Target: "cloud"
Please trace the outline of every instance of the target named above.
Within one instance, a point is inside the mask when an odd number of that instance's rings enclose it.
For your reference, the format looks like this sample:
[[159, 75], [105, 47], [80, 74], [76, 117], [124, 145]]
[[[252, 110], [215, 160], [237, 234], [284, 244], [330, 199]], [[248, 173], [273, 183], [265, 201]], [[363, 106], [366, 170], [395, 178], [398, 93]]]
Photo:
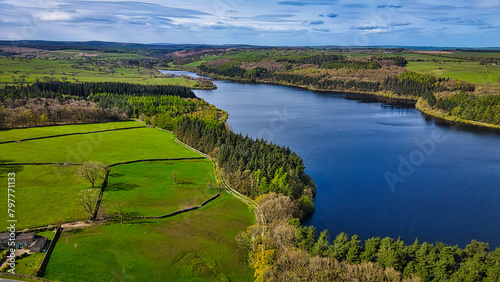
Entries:
[[480, 26], [479, 29], [484, 30], [500, 30], [500, 26], [494, 26], [488, 25], [490, 26]]
[[290, 19], [291, 18], [295, 17], [295, 15], [293, 14], [265, 14], [261, 15], [257, 15], [252, 17], [245, 17], [245, 18], [258, 21], [261, 22], [276, 22], [295, 21]]
[[331, 30], [327, 28], [313, 28], [314, 31], [323, 32], [328, 32]]
[[437, 18], [431, 19], [431, 21], [436, 22], [445, 22], [454, 21], [458, 21], [461, 19], [458, 17], [441, 17]]
[[316, 5], [329, 5], [337, 1], [316, 1], [298, 0], [294, 0], [292, 1], [280, 1], [276, 3], [279, 5], [284, 5], [297, 6]]
[[449, 5], [436, 5], [438, 6], [434, 6], [430, 7], [430, 9], [435, 10], [440, 10], [447, 11], [451, 10], [458, 9], [458, 7]]
[[323, 17], [334, 18], [338, 17], [339, 15], [334, 13], [331, 13], [327, 14], [320, 14], [319, 17]]
[[363, 26], [354, 26], [349, 29], [354, 30], [361, 30], [359, 31], [374, 30], [385, 29], [389, 28], [387, 26], [375, 25], [365, 25]]
[[310, 21], [309, 24], [314, 25], [319, 25], [324, 24], [324, 21], [320, 20], [315, 20], [317, 21]]
[[412, 23], [406, 22], [393, 22], [387, 25], [390, 25], [388, 26], [394, 27], [405, 26], [412, 25]]
[[208, 13], [199, 11], [198, 10], [170, 7], [151, 3], [141, 2], [121, 2], [99, 1], [72, 1], [58, 6], [63, 10], [72, 9], [79, 11], [93, 11], [99, 14], [108, 14], [115, 15], [113, 14], [136, 15], [149, 15], [168, 16], [174, 18], [194, 18], [199, 16], [208, 15]]
[[351, 9], [359, 9], [368, 8], [368, 6], [364, 4], [345, 4], [347, 5], [343, 5], [343, 7]]
[[54, 11], [50, 12], [40, 12], [35, 14], [34, 17], [37, 19], [44, 21], [67, 21], [72, 19], [73, 17], [71, 13], [69, 13], [62, 11]]
[[398, 9], [403, 7], [399, 5], [398, 5], [380, 5], [376, 7], [379, 8], [391, 8]]

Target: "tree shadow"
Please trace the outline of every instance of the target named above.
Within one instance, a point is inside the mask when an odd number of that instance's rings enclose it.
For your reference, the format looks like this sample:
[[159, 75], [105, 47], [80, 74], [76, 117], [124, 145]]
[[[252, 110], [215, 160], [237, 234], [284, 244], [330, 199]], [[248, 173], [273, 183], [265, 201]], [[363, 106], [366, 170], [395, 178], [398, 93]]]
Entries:
[[114, 183], [109, 183], [107, 187], [106, 186], [106, 191], [130, 191], [137, 188], [141, 187], [140, 185], [122, 182], [118, 182]]
[[196, 182], [192, 179], [178, 179], [177, 182], [177, 184], [182, 185], [192, 185]]
[[110, 172], [109, 177], [121, 177], [125, 175], [124, 173], [112, 172]]

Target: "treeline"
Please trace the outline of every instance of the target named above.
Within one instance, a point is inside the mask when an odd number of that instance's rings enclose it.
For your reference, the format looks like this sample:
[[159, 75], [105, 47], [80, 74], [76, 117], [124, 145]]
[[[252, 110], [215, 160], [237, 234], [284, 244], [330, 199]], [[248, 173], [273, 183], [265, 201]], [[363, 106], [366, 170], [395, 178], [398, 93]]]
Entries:
[[[122, 120], [130, 117], [139, 118], [147, 124], [151, 124], [169, 130], [174, 130], [178, 120], [185, 116], [195, 117], [207, 122], [224, 122], [227, 118], [227, 113], [202, 100], [198, 99], [189, 88], [169, 85], [163, 86], [141, 85], [122, 83], [73, 83], [51, 82], [49, 83], [36, 83], [31, 86], [18, 86], [5, 88], [0, 103], [0, 127], [21, 127], [54, 124]], [[100, 92], [109, 90], [113, 92]]]
[[452, 115], [463, 119], [500, 125], [500, 95], [493, 95], [479, 96], [468, 94], [463, 91], [448, 98], [442, 99], [441, 97], [437, 102], [436, 107], [445, 111]]
[[489, 253], [488, 243], [479, 242], [474, 240], [463, 249], [453, 246], [449, 246], [442, 243], [430, 244], [425, 242], [421, 244], [416, 240], [412, 245], [407, 245], [400, 239], [395, 241], [388, 237], [382, 239], [378, 237], [367, 239], [363, 243], [357, 235], [350, 237], [344, 233], [339, 234], [330, 245], [326, 229], [321, 234], [316, 242], [316, 229], [312, 226], [308, 227], [300, 226], [295, 229], [295, 244], [299, 249], [304, 250], [315, 256], [328, 257], [334, 260], [351, 264], [358, 264], [364, 262], [373, 262], [385, 268], [392, 268], [401, 273], [403, 278], [419, 277], [423, 281], [442, 281], [446, 280], [459, 281], [499, 281], [500, 277], [500, 247]]
[[253, 198], [266, 193], [273, 192], [286, 195], [292, 199], [300, 208], [295, 216], [303, 217], [305, 213], [311, 212], [315, 209], [312, 201], [315, 191], [314, 183], [304, 172], [305, 168], [302, 159], [288, 148], [270, 143], [262, 139], [258, 140], [228, 131], [223, 123], [207, 122], [194, 118], [185, 117], [179, 121], [175, 130], [175, 134], [178, 139], [211, 156], [216, 159], [225, 178], [233, 188], [244, 194]]
[[40, 97], [51, 98], [55, 98], [61, 95], [67, 95], [85, 98], [93, 93], [111, 93], [121, 95], [144, 96], [161, 96], [165, 95], [172, 96], [176, 96], [184, 98], [196, 98], [192, 90], [184, 86], [170, 85], [149, 85], [113, 82], [86, 82], [76, 83], [54, 81], [50, 82], [38, 82], [31, 85], [13, 86], [7, 86], [0, 90], [0, 101], [9, 98], [13, 99], [22, 98], [36, 98]]
[[240, 68], [237, 64], [233, 63], [225, 63], [220, 65], [216, 67], [213, 67], [208, 64], [204, 63], [203, 63], [197, 68], [200, 70], [205, 73], [210, 73], [222, 76], [234, 78], [242, 78], [246, 71], [245, 69]]
[[187, 99], [176, 96], [145, 96], [123, 95], [104, 93], [96, 93], [88, 96], [88, 100], [98, 103], [99, 106], [106, 109], [113, 108], [118, 108], [131, 117], [139, 118], [147, 124], [151, 124], [169, 130], [174, 130], [179, 119], [186, 115], [198, 118], [205, 121], [216, 122], [224, 122], [227, 118], [227, 113], [200, 99]]
[[462, 83], [458, 81], [452, 81], [446, 78], [436, 77], [426, 74], [422, 74], [406, 71], [405, 72], [395, 77], [389, 77], [385, 79], [381, 85], [382, 89], [389, 91], [402, 96], [417, 98], [418, 97], [422, 97], [427, 100], [430, 105], [434, 106], [436, 103], [434, 92], [447, 91], [454, 91], [458, 90], [471, 92], [475, 90], [475, 85], [468, 83]]
[[350, 237], [344, 233], [340, 234], [331, 242], [328, 231], [324, 230], [318, 236], [314, 226], [301, 226], [299, 219], [293, 217], [297, 208], [287, 196], [270, 193], [256, 198], [266, 219], [265, 226], [255, 225], [246, 232], [239, 233], [236, 240], [250, 251], [250, 257], [255, 269], [255, 275], [258, 281], [282, 281], [284, 276], [289, 281], [500, 281], [500, 247], [490, 253], [488, 244], [473, 240], [463, 249], [441, 243], [432, 244], [415, 242], [408, 246], [400, 239], [374, 237], [363, 241], [356, 234]]
[[275, 76], [276, 81], [280, 83], [284, 83], [296, 85], [309, 85], [314, 87], [318, 89], [333, 90], [340, 90], [363, 91], [374, 92], [379, 91], [381, 86], [380, 82], [361, 81], [353, 80], [329, 79], [325, 77], [315, 77], [300, 75], [281, 73]]
[[118, 108], [112, 108], [104, 109], [93, 102], [82, 100], [77, 100], [70, 98], [66, 98], [58, 97], [58, 99], [46, 98], [7, 100], [0, 103], [0, 128], [5, 127], [26, 127], [59, 124], [66, 124], [126, 120], [128, 118], [127, 114]]
[[296, 57], [290, 56], [286, 57], [276, 58], [276, 61], [281, 62], [295, 63], [302, 64], [311, 64], [320, 65], [326, 62], [335, 61], [339, 61], [346, 60], [346, 57], [342, 55], [330, 54], [318, 54], [320, 55], [316, 55], [304, 57]]

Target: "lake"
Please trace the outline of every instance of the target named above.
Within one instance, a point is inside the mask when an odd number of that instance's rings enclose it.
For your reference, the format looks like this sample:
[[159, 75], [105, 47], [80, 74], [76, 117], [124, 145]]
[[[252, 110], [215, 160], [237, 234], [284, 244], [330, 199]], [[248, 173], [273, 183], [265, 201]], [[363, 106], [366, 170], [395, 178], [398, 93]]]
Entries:
[[288, 146], [303, 158], [307, 172], [317, 184], [317, 194], [315, 200], [316, 212], [303, 223], [314, 226], [319, 230], [328, 229], [331, 241], [338, 233], [357, 234], [363, 239], [379, 236], [400, 237], [409, 245], [416, 239], [433, 243], [438, 241], [463, 247], [473, 239], [490, 242], [490, 250], [500, 245], [500, 134], [473, 131], [452, 127], [443, 127], [426, 118], [414, 108], [393, 106], [381, 103], [368, 103], [357, 100], [348, 94], [323, 93], [283, 86], [256, 84], [244, 84], [226, 81], [214, 81], [218, 90], [195, 90], [197, 96], [229, 112], [228, 122], [234, 132]]

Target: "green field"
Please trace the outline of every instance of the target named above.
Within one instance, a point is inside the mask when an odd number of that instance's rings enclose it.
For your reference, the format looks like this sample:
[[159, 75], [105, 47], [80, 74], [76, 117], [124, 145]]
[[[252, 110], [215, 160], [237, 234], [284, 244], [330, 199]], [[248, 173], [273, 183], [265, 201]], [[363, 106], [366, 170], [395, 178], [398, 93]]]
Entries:
[[245, 205], [224, 192], [223, 196], [199, 210], [182, 214], [171, 218], [139, 222], [132, 224], [121, 224], [117, 223], [86, 229], [76, 232], [63, 232], [52, 256], [44, 277], [51, 280], [70, 281], [91, 281], [98, 277], [100, 281], [251, 281], [253, 272], [246, 264], [246, 251], [238, 247], [234, 238], [236, 234], [251, 224], [253, 219]]
[[[35, 162], [41, 163], [45, 162], [60, 163], [83, 163], [84, 161], [95, 160], [108, 164], [141, 159], [160, 158], [176, 158], [199, 157], [199, 155], [177, 144], [174, 140], [173, 134], [156, 129], [144, 127], [142, 128], [78, 135], [66, 136], [46, 139], [25, 141], [17, 143], [0, 144], [2, 151], [0, 158], [10, 160], [14, 162], [26, 162], [30, 163]], [[138, 126], [143, 125], [137, 122]]]
[[36, 127], [16, 129], [12, 129], [0, 130], [0, 142], [7, 141], [17, 141], [23, 139], [40, 137], [54, 135], [87, 132], [105, 130], [122, 128], [131, 127], [144, 126], [144, 125], [134, 121], [126, 121], [124, 122], [111, 122], [95, 124], [87, 124], [65, 125], [56, 126]]
[[[216, 194], [216, 190], [209, 190], [207, 183], [210, 179], [215, 187], [212, 161], [207, 160], [188, 160], [184, 161], [164, 162], [145, 162], [121, 165], [112, 167], [110, 172], [108, 186], [104, 194], [105, 201], [110, 207], [110, 211], [118, 203], [122, 204], [123, 211], [127, 217], [134, 216], [158, 216], [167, 214], [184, 208], [198, 205]], [[171, 176], [174, 171], [178, 174], [175, 183]]]
[[[60, 81], [79, 82], [121, 82], [145, 84], [175, 84], [190, 87], [194, 87], [197, 83], [196, 81], [179, 78], [170, 78], [164, 77], [153, 69], [147, 69], [143, 67], [124, 67], [122, 66], [109, 68], [105, 65], [96, 65], [73, 58], [52, 58], [47, 60], [43, 59], [24, 59], [0, 57], [0, 82], [9, 84], [20, 83], [32, 83], [36, 81], [46, 81], [56, 79]], [[114, 57], [115, 60], [120, 57]]]
[[[253, 216], [245, 204], [224, 192], [221, 196], [200, 209], [162, 220], [125, 220], [123, 225], [118, 219], [74, 232], [63, 232], [49, 263], [45, 278], [62, 281], [88, 281], [98, 277], [103, 281], [135, 280], [140, 281], [203, 281], [207, 280], [238, 281], [252, 281], [253, 271], [247, 264], [248, 257], [247, 250], [238, 246], [235, 236], [253, 223]], [[207, 185], [210, 180], [215, 187], [213, 163], [205, 159], [196, 160], [143, 162], [113, 166], [110, 170], [108, 187], [104, 194], [100, 211], [110, 215], [121, 209], [125, 216], [157, 216], [200, 204], [217, 193]], [[135, 129], [25, 141], [0, 145], [2, 162], [82, 162], [86, 160], [99, 160], [109, 164], [137, 159], [195, 157], [200, 156], [175, 142], [173, 134], [152, 128], [145, 127]], [[76, 166], [39, 165], [18, 166], [0, 166], [1, 178], [13, 170], [16, 174], [16, 215], [18, 229], [86, 219], [86, 217], [76, 200], [80, 191], [89, 187], [88, 183], [75, 182]], [[92, 131], [119, 127], [142, 126], [136, 122], [119, 122], [90, 125], [74, 125], [8, 130], [1, 140], [7, 140], [46, 136], [64, 133]], [[35, 254], [22, 259], [16, 268], [17, 273], [34, 274], [45, 254]], [[52, 238], [53, 232], [39, 234]], [[2, 216], [0, 220], [6, 221], [6, 216]]]
[[[60, 137], [6, 144], [0, 144], [0, 161], [4, 163], [15, 162], [28, 162], [81, 163], [88, 160], [98, 160], [108, 164], [139, 159], [193, 157], [199, 157], [199, 155], [176, 143], [173, 134], [156, 129], [144, 127], [144, 128]], [[76, 166], [42, 165], [38, 166], [24, 165], [22, 166], [0, 166], [0, 179], [4, 180], [8, 172], [16, 172], [16, 212], [19, 219], [17, 226], [21, 228], [40, 226], [84, 219], [85, 215], [76, 201], [78, 193], [90, 184], [77, 182], [75, 176]], [[64, 132], [80, 132], [127, 126], [142, 126], [137, 122], [117, 122], [92, 125], [75, 125], [9, 130], [7, 140], [17, 135], [26, 138], [52, 135]], [[204, 168], [195, 183], [199, 183], [209, 175], [213, 175], [211, 165], [208, 161], [203, 161], [193, 164], [197, 168]], [[180, 172], [180, 177], [188, 179], [195, 177], [186, 172], [185, 176]], [[0, 219], [6, 221], [6, 214], [1, 214]], [[120, 171], [120, 166], [114, 168]], [[157, 176], [166, 178], [168, 176]]]
[[[18, 221], [16, 225], [18, 228], [22, 228], [43, 226], [77, 220], [85, 219], [85, 215], [80, 209], [76, 201], [78, 193], [89, 186], [88, 184], [77, 182], [75, 178], [76, 166], [71, 166], [59, 167], [61, 166], [42, 165], [44, 166], [28, 166], [16, 167], [19, 171], [16, 172], [16, 205], [15, 209]], [[7, 213], [0, 216], [0, 220], [6, 221]], [[6, 175], [6, 171], [1, 166], [2, 175]], [[0, 228], [0, 230], [6, 230], [7, 226]], [[6, 178], [0, 178], [3, 182]]]
[[439, 76], [461, 80], [477, 84], [488, 84], [496, 85], [500, 84], [500, 65], [480, 65], [476, 62], [437, 62], [428, 61], [424, 62], [409, 62], [406, 68], [411, 71], [422, 73], [426, 73]]

